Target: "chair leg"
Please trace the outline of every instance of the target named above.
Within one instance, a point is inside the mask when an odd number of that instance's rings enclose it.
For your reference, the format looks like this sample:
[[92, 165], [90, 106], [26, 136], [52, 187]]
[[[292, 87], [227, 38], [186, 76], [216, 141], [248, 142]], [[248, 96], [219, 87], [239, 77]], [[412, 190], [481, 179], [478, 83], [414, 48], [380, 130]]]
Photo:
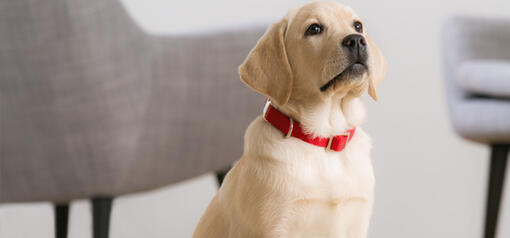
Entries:
[[112, 204], [113, 198], [107, 197], [98, 197], [92, 198], [92, 202], [93, 224], [93, 238], [108, 238], [109, 234], [109, 230], [110, 218]]
[[500, 204], [501, 197], [504, 184], [506, 166], [508, 157], [509, 145], [507, 144], [492, 144], [491, 147], [491, 156], [490, 163], [489, 182], [486, 207], [485, 227], [484, 236], [486, 238], [495, 238], [496, 236], [497, 226]]
[[230, 170], [231, 168], [231, 166], [228, 167], [218, 171], [216, 171], [216, 176], [218, 184], [218, 187], [222, 187], [221, 186], [225, 177]]
[[58, 238], [67, 238], [68, 230], [68, 223], [69, 207], [69, 203], [59, 204], [55, 203], [54, 205], [55, 229], [55, 237]]

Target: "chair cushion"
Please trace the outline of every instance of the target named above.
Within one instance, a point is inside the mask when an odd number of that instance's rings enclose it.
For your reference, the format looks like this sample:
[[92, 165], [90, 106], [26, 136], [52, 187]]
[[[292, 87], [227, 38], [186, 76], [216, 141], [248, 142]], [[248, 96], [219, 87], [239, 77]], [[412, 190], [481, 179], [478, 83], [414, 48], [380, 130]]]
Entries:
[[461, 64], [457, 72], [456, 77], [457, 82], [468, 92], [484, 96], [510, 98], [510, 61], [498, 60], [470, 60], [472, 61], [467, 61]]

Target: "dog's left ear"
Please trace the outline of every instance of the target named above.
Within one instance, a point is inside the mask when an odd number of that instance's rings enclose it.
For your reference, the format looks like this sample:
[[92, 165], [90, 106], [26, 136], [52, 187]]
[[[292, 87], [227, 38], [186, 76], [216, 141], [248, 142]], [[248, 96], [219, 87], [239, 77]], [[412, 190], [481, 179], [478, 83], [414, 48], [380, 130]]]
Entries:
[[287, 26], [287, 19], [285, 18], [278, 22], [273, 24], [268, 29], [248, 55], [244, 62], [239, 68], [240, 77], [243, 82], [260, 93], [270, 97], [278, 105], [285, 105], [288, 101], [291, 94], [293, 83], [293, 74], [287, 56], [284, 39]]
[[375, 45], [373, 41], [367, 35], [367, 41], [369, 46], [370, 54], [369, 65], [370, 69], [369, 82], [369, 86], [368, 92], [375, 102], [378, 98], [376, 88], [382, 81], [386, 74], [386, 62], [381, 52]]

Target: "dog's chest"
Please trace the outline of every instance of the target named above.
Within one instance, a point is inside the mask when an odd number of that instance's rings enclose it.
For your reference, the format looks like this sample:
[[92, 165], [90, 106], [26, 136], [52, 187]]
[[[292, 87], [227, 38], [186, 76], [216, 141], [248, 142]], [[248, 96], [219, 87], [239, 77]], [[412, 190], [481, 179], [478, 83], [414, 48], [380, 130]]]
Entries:
[[297, 149], [292, 152], [296, 156], [297, 160], [288, 164], [287, 172], [290, 178], [289, 185], [291, 190], [295, 191], [297, 196], [304, 199], [314, 199], [334, 201], [339, 201], [356, 197], [364, 197], [371, 196], [374, 184], [374, 180], [372, 166], [368, 152], [369, 148], [365, 148], [355, 142], [351, 147], [343, 152], [323, 152], [315, 150]]
[[358, 151], [354, 144], [352, 149], [343, 154], [330, 152], [326, 153], [307, 153], [307, 151], [296, 151], [307, 156], [299, 163], [292, 164], [288, 171], [295, 182], [292, 189], [297, 195], [292, 203], [291, 214], [289, 221], [289, 230], [292, 234], [288, 237], [349, 237], [346, 232], [352, 232], [352, 230], [363, 230], [360, 226], [368, 221], [373, 199], [374, 180], [372, 168], [368, 153]]

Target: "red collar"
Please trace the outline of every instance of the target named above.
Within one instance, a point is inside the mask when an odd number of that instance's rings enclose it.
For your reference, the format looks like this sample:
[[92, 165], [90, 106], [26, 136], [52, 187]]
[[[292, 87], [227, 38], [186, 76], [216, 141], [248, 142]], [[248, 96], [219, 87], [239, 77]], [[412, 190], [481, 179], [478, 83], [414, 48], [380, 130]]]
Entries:
[[301, 139], [301, 140], [314, 145], [321, 147], [326, 148], [326, 151], [335, 151], [340, 152], [346, 147], [347, 143], [351, 140], [354, 135], [356, 129], [355, 127], [349, 130], [342, 134], [330, 137], [315, 137], [312, 135], [304, 132], [300, 124], [276, 109], [268, 99], [264, 109], [264, 119], [284, 134], [286, 138], [290, 137], [290, 136]]

